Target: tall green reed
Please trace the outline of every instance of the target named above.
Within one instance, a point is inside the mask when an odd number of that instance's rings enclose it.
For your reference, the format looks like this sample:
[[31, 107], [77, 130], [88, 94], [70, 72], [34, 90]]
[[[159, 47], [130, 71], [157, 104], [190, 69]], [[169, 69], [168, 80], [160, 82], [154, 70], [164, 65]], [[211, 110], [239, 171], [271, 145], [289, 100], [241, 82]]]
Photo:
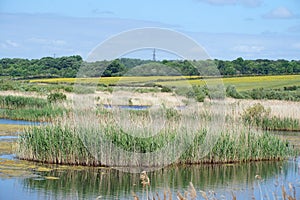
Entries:
[[[175, 110], [169, 111], [163, 110], [164, 117], [158, 119], [161, 123], [155, 122], [159, 110], [154, 112], [146, 111], [128, 111], [99, 109], [96, 114], [89, 109], [80, 113], [66, 115], [49, 124], [27, 129], [20, 137], [18, 143], [17, 156], [22, 159], [51, 163], [96, 166], [104, 165], [115, 166], [142, 166], [149, 167], [173, 164], [226, 163], [284, 159], [294, 154], [294, 150], [288, 143], [269, 133], [259, 132], [238, 125], [215, 129], [215, 134], [212, 129], [219, 126], [217, 121], [211, 123], [216, 114], [208, 112], [197, 112], [189, 110], [181, 111]], [[128, 117], [123, 122], [124, 117]]]

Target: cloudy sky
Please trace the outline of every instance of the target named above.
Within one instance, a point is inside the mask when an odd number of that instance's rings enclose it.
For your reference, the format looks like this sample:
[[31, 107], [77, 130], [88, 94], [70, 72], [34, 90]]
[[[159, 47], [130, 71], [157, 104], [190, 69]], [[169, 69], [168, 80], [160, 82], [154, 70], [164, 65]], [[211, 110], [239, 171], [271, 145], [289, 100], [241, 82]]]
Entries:
[[154, 0], [150, 1], [132, 0], [89, 0], [83, 1], [73, 0], [0, 0], [0, 57], [40, 58], [46, 56], [55, 56], [79, 55], [85, 58], [94, 47], [108, 38], [121, 32], [135, 28], [152, 27], [166, 28], [178, 31], [192, 38], [205, 48], [211, 58], [231, 60], [240, 57], [247, 59], [255, 59], [259, 58], [276, 59], [300, 60], [300, 0]]

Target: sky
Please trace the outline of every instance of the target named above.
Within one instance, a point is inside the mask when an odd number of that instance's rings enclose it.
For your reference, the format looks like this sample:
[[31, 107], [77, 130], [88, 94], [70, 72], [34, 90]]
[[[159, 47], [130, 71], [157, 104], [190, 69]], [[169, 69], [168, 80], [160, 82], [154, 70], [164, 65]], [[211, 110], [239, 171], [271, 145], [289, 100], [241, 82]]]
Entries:
[[[88, 0], [84, 1], [74, 0], [0, 0], [0, 58], [8, 57], [13, 58], [26, 58], [30, 59], [51, 56], [61, 57], [59, 56], [80, 55], [85, 59], [96, 46], [107, 39], [122, 32], [138, 28], [152, 27], [165, 28], [182, 33], [194, 40], [205, 49], [208, 55], [213, 59], [233, 60], [240, 56], [246, 59], [275, 59], [300, 60], [300, 0], [159, 0], [146, 1], [136, 0]], [[157, 56], [163, 58], [163, 54], [157, 52]]]

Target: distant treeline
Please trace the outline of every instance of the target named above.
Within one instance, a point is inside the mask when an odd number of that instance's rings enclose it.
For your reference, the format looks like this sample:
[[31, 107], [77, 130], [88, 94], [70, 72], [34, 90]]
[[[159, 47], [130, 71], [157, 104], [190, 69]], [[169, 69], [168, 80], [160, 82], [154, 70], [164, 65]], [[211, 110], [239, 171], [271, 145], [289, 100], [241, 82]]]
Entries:
[[[104, 76], [108, 77], [110, 76], [135, 75], [135, 71], [130, 69], [140, 66], [137, 75], [183, 75], [187, 76], [198, 75], [220, 75], [227, 76], [250, 75], [271, 75], [294, 74], [300, 74], [300, 60], [294, 60], [290, 61], [281, 59], [277, 60], [260, 59], [252, 60], [245, 60], [242, 58], [238, 58], [232, 61], [216, 60], [197, 61], [177, 60], [168, 60], [158, 61], [135, 59], [125, 58], [117, 59], [113, 61], [99, 61], [91, 63], [87, 63], [78, 55], [73, 56], [63, 57], [58, 58], [46, 57], [40, 59], [36, 59], [4, 58], [0, 60], [0, 76], [4, 76], [22, 79], [58, 77], [76, 77], [80, 68], [85, 69], [84, 74], [86, 76], [95, 77]], [[166, 68], [166, 67], [172, 70], [162, 70], [162, 68]]]

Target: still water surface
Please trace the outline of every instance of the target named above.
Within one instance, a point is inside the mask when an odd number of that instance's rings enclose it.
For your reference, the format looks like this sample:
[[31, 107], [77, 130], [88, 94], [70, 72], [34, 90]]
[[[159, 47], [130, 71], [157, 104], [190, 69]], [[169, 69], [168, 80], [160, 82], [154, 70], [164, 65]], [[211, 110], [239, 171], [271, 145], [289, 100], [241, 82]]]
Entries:
[[[216, 196], [219, 199], [232, 199], [232, 192], [236, 195], [238, 199], [250, 199], [254, 197], [257, 199], [275, 199], [275, 195], [281, 196], [281, 186], [284, 185], [289, 194], [289, 188], [288, 183], [292, 184], [296, 193], [296, 199], [300, 199], [300, 168], [299, 170], [300, 159], [281, 162], [260, 162], [245, 164], [237, 164], [217, 165], [168, 167], [148, 174], [151, 181], [151, 186], [148, 192], [152, 191], [158, 192], [162, 195], [164, 190], [170, 189], [174, 195], [174, 200], [177, 191], [183, 192], [188, 189], [189, 182], [192, 181], [197, 191], [201, 190]], [[141, 199], [146, 199], [146, 189], [141, 186], [139, 178], [139, 174], [132, 174], [121, 172], [117, 170], [101, 168], [89, 168], [87, 169], [54, 170], [50, 172], [36, 172], [33, 176], [25, 178], [0, 178], [0, 199], [21, 199], [25, 200], [34, 199], [94, 199], [100, 196], [104, 199], [133, 199], [130, 192], [134, 191]], [[44, 178], [48, 176], [60, 178], [56, 180], [48, 180]], [[261, 180], [255, 178], [256, 175], [261, 175]], [[199, 200], [202, 195], [198, 192]]]

